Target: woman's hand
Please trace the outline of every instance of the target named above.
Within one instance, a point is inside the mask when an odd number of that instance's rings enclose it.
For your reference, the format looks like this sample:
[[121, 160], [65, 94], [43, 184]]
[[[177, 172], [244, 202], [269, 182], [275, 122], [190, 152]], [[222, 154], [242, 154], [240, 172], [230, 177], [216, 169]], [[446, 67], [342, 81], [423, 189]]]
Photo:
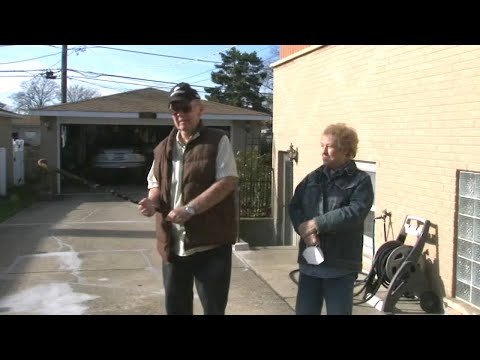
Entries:
[[309, 220], [300, 224], [298, 229], [301, 237], [304, 238], [311, 234], [317, 234], [318, 232], [316, 226], [316, 224], [314, 220]]
[[304, 238], [303, 239], [304, 241], [307, 246], [315, 246], [319, 244], [320, 240], [319, 235], [317, 234], [311, 234]]

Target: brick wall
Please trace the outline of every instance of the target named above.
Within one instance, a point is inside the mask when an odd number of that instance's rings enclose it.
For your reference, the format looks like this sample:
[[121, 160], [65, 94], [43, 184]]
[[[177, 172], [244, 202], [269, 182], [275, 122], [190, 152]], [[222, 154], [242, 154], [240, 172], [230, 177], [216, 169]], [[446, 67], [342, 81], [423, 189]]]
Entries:
[[[376, 202], [377, 216], [384, 209], [391, 211], [395, 237], [407, 213], [428, 218], [432, 223], [432, 243], [425, 247], [430, 268], [436, 273], [446, 295], [452, 296], [455, 269], [454, 250], [457, 170], [480, 171], [480, 46], [401, 45], [389, 46], [356, 46], [326, 46], [274, 68], [274, 116], [273, 127], [275, 152], [287, 149], [291, 142], [298, 147], [299, 161], [294, 170], [295, 185], [309, 172], [321, 164], [319, 141], [323, 128], [330, 123], [345, 122], [358, 130], [360, 142], [356, 160], [372, 161], [376, 163]], [[383, 242], [383, 225], [378, 223], [375, 230], [377, 246]]]
[[280, 59], [282, 59], [292, 54], [300, 51], [310, 46], [311, 45], [280, 45]]

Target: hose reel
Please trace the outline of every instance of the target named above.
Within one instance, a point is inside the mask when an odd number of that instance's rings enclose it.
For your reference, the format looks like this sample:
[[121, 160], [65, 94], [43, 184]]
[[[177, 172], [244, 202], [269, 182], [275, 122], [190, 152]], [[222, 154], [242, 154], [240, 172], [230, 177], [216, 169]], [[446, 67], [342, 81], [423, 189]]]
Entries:
[[[388, 289], [387, 294], [384, 300], [382, 310], [385, 312], [392, 312], [394, 306], [400, 297], [417, 298], [420, 300], [420, 305], [423, 310], [428, 313], [440, 313], [442, 309], [440, 298], [431, 290], [419, 262], [428, 233], [430, 221], [419, 217], [408, 215], [396, 240], [387, 241], [379, 247], [374, 257], [371, 269], [364, 281], [364, 285], [360, 291], [355, 294], [355, 296], [364, 291], [363, 300], [356, 304], [363, 303], [371, 299], [377, 292], [382, 285]], [[416, 242], [413, 246], [403, 244], [408, 234], [416, 236]]]

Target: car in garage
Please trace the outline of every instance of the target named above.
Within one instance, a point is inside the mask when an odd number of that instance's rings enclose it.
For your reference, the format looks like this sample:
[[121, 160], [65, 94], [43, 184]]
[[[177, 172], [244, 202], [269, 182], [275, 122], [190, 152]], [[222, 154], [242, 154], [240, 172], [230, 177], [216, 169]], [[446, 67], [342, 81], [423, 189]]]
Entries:
[[144, 179], [146, 167], [146, 158], [141, 152], [133, 147], [117, 147], [113, 148], [103, 148], [94, 156], [92, 166], [97, 180], [107, 180], [110, 182], [113, 180], [122, 180], [129, 182], [136, 181]]

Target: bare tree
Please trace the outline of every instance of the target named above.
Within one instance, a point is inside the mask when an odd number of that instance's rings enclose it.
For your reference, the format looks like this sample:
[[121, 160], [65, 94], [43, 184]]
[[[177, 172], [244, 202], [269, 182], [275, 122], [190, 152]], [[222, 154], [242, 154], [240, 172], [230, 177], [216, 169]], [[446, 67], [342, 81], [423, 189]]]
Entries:
[[[82, 85], [75, 84], [70, 86], [69, 86], [67, 90], [67, 102], [75, 102], [89, 99], [101, 96], [101, 95], [97, 90], [90, 88], [82, 86]], [[58, 99], [61, 100], [61, 93], [60, 91], [57, 95]]]
[[39, 76], [32, 79], [21, 83], [20, 88], [24, 91], [17, 92], [9, 97], [14, 101], [14, 107], [17, 112], [22, 113], [27, 113], [29, 110], [43, 107], [54, 103], [57, 93], [59, 89], [59, 85], [52, 80]]
[[267, 71], [267, 76], [264, 81], [262, 85], [267, 89], [271, 91], [273, 91], [273, 70], [270, 66], [271, 64], [279, 59], [279, 47], [280, 46], [276, 45], [270, 48], [270, 55], [266, 58], [264, 59], [264, 63], [266, 71]]
[[264, 107], [272, 114], [273, 112], [273, 70], [270, 65], [279, 59], [279, 45], [275, 45], [270, 47], [270, 55], [263, 61], [265, 69], [267, 75], [265, 79], [262, 84], [262, 89], [267, 90], [263, 94], [265, 97]]

